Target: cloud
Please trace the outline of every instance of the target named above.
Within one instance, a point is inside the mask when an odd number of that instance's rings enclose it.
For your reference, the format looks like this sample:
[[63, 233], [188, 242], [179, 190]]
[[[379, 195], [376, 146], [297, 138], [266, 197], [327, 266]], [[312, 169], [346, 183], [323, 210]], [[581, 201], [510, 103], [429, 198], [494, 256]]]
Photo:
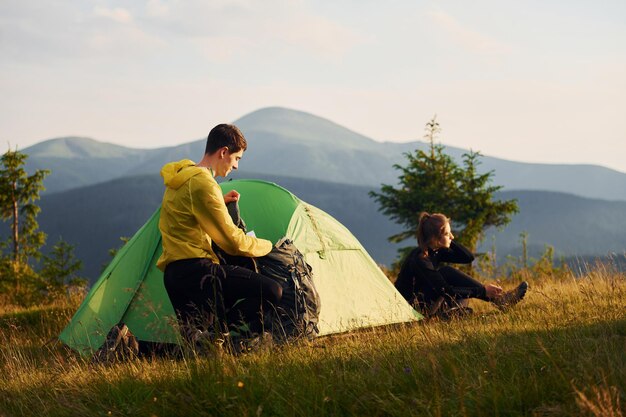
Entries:
[[283, 42], [291, 46], [306, 49], [322, 57], [329, 58], [339, 57], [355, 46], [369, 41], [367, 37], [322, 16], [312, 14], [302, 11], [298, 11], [288, 19], [275, 20], [269, 19], [263, 23], [263, 28], [275, 42]]
[[130, 59], [136, 62], [143, 57], [152, 53], [162, 45], [158, 37], [143, 30], [130, 10], [122, 8], [93, 7], [89, 5], [75, 5], [68, 2], [42, 0], [35, 5], [33, 2], [16, 2], [11, 4], [0, 2], [0, 30], [3, 35], [0, 44], [0, 53], [6, 58], [3, 63], [7, 67], [26, 64], [38, 67], [42, 65], [57, 65], [69, 70], [78, 64], [97, 65], [100, 69], [109, 58], [119, 67], [121, 59]]
[[94, 12], [96, 16], [102, 17], [110, 19], [119, 23], [131, 23], [133, 19], [132, 15], [129, 11], [123, 8], [115, 8], [113, 9], [101, 7], [95, 7]]
[[205, 1], [193, 0], [182, 1], [176, 0], [148, 0], [145, 11], [147, 23], [156, 32], [171, 36], [177, 36], [203, 46], [202, 51], [208, 51], [207, 57], [221, 61], [240, 55], [262, 51], [276, 52], [287, 49], [295, 49], [322, 59], [335, 58], [342, 55], [356, 45], [368, 41], [366, 37], [332, 19], [309, 10], [304, 2], [293, 0], [269, 0], [262, 2], [243, 0], [236, 1], [228, 0]]
[[339, 60], [353, 48], [369, 41], [367, 37], [329, 15], [313, 10], [311, 4], [298, 0], [267, 0], [260, 2], [249, 0], [147, 0], [118, 7], [115, 3], [104, 2], [75, 4], [69, 1], [39, 0], [35, 2], [0, 2], [0, 54], [6, 57], [5, 64], [65, 64], [70, 61], [102, 66], [108, 58], [110, 64], [119, 66], [126, 59], [136, 62], [145, 57], [174, 56], [178, 61], [239, 64], [243, 61], [315, 60], [323, 62]]
[[163, 18], [169, 15], [170, 11], [168, 5], [159, 0], [149, 0], [146, 5], [146, 12], [149, 17]]
[[248, 51], [253, 50], [255, 45], [251, 39], [243, 37], [233, 36], [217, 36], [213, 37], [202, 37], [193, 39], [191, 44], [194, 44], [207, 60], [216, 63], [228, 63], [237, 57], [243, 55]]
[[464, 26], [453, 17], [444, 11], [439, 10], [429, 12], [428, 15], [434, 23], [446, 33], [450, 37], [452, 41], [465, 49], [465, 50], [483, 55], [501, 55], [506, 54], [510, 51], [510, 47], [496, 39]]
[[86, 35], [82, 43], [86, 49], [83, 53], [83, 57], [91, 56], [91, 59], [95, 62], [105, 61], [106, 62], [123, 62], [126, 64], [130, 62], [136, 62], [141, 63], [142, 59], [154, 53], [166, 45], [160, 39], [149, 34], [134, 26], [129, 25], [125, 25], [119, 28], [107, 30], [96, 30]]

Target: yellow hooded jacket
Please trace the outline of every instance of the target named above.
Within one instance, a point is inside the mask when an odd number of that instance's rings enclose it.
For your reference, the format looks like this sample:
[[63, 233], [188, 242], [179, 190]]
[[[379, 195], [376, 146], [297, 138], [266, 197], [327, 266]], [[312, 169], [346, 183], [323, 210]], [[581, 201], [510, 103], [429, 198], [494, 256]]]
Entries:
[[195, 258], [208, 258], [215, 263], [220, 263], [211, 246], [212, 240], [228, 254], [233, 255], [257, 257], [265, 255], [270, 252], [272, 245], [270, 241], [249, 236], [235, 226], [227, 210], [221, 189], [209, 169], [198, 167], [190, 159], [166, 164], [161, 171], [166, 189], [163, 197], [159, 223], [162, 239], [163, 252], [157, 263], [158, 269], [165, 270], [166, 264], [177, 260]]

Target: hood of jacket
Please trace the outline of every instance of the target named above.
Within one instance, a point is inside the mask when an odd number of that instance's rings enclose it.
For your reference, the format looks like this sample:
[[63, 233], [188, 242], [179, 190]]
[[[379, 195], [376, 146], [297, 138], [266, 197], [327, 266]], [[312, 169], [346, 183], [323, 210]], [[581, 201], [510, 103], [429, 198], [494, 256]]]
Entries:
[[161, 176], [163, 177], [165, 186], [173, 189], [177, 189], [190, 179], [190, 178], [203, 172], [204, 168], [195, 166], [195, 162], [187, 159], [169, 163], [163, 166], [161, 170]]

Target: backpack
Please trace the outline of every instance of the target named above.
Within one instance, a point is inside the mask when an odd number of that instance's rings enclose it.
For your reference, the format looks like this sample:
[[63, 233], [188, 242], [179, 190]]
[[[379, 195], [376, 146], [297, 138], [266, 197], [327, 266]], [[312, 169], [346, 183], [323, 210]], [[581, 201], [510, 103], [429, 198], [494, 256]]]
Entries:
[[[233, 256], [227, 254], [213, 242], [213, 249], [222, 264], [236, 265], [250, 269], [274, 280], [280, 284], [283, 291], [281, 300], [273, 311], [265, 312], [264, 323], [265, 330], [271, 332], [275, 340], [280, 342], [297, 339], [303, 337], [312, 338], [319, 333], [317, 325], [321, 306], [320, 298], [312, 278], [312, 267], [306, 263], [303, 255], [289, 238], [284, 237], [275, 244], [270, 253], [262, 257], [256, 258]], [[236, 226], [246, 232], [246, 226], [240, 214], [237, 202], [229, 202], [227, 206], [228, 211]]]
[[321, 306], [320, 298], [312, 279], [312, 268], [306, 262], [302, 254], [289, 238], [283, 238], [275, 244], [271, 252], [267, 255], [256, 259], [259, 273], [276, 281], [282, 286], [283, 291], [281, 300], [274, 310], [266, 313], [264, 323], [266, 330], [271, 332], [276, 340], [287, 341], [302, 338], [314, 338], [319, 332], [317, 325]]

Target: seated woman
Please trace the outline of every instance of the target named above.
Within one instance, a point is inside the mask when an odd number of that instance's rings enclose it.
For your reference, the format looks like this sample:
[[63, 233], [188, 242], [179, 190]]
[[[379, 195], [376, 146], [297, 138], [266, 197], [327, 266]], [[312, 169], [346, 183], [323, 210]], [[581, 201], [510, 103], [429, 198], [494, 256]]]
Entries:
[[396, 288], [410, 304], [427, 316], [444, 315], [449, 311], [470, 312], [467, 306], [470, 297], [493, 303], [502, 310], [514, 305], [523, 299], [528, 288], [528, 283], [524, 281], [511, 291], [505, 292], [499, 286], [492, 284], [484, 285], [461, 271], [450, 266], [439, 266], [443, 262], [469, 264], [474, 260], [474, 256], [468, 249], [453, 241], [454, 237], [451, 232], [450, 221], [444, 214], [432, 214], [420, 213], [417, 235], [418, 247], [411, 252], [404, 261], [395, 284]]

